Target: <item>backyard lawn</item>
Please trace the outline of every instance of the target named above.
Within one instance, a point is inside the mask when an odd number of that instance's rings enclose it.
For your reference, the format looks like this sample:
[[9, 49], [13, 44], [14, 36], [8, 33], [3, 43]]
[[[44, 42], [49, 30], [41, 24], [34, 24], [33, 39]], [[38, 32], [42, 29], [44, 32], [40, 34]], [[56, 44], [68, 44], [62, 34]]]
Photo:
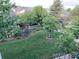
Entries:
[[0, 50], [2, 54], [3, 58], [4, 59], [44, 59], [42, 58], [46, 59], [51, 58], [54, 52], [55, 54], [55, 51], [52, 51], [56, 48], [53, 48], [53, 41], [50, 42], [50, 41], [46, 39], [46, 33], [43, 31], [39, 31], [37, 32], [27, 39], [25, 40], [20, 40], [13, 42], [11, 42], [7, 43], [9, 42], [1, 44], [0, 45]]

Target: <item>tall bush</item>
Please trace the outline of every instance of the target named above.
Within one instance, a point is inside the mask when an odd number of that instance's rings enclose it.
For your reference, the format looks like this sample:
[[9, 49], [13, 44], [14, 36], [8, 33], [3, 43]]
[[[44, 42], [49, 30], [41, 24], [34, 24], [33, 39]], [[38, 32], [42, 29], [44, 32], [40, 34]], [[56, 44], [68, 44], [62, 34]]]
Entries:
[[0, 39], [2, 39], [13, 36], [16, 32], [17, 32], [18, 28], [16, 25], [17, 21], [16, 20], [16, 16], [12, 15], [10, 14], [12, 13], [10, 13], [13, 6], [10, 2], [10, 0], [0, 0]]

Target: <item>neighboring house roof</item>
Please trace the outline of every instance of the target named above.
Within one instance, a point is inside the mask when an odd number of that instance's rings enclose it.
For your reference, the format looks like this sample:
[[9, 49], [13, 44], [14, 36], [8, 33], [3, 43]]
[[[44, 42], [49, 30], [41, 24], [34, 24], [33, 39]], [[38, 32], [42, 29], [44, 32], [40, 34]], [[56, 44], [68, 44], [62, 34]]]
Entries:
[[17, 6], [13, 9], [16, 11], [13, 11], [17, 14], [28, 12], [31, 12], [32, 11], [32, 7], [27, 7]]

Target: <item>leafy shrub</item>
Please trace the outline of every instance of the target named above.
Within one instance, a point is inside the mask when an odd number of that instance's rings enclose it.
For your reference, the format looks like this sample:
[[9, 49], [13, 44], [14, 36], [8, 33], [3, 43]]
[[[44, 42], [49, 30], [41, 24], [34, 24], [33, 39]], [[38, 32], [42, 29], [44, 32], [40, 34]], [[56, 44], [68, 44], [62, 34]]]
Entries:
[[[64, 53], [68, 54], [74, 52], [75, 52], [76, 48], [76, 42], [74, 40], [75, 38], [73, 32], [72, 33], [71, 29], [67, 29], [69, 28], [65, 29], [64, 30], [64, 31], [62, 35], [63, 36], [59, 36], [62, 37], [60, 39], [62, 43], [62, 48], [61, 49]], [[71, 43], [70, 44], [70, 42], [71, 42]], [[72, 48], [69, 48], [70, 47]]]
[[56, 30], [60, 27], [59, 23], [56, 18], [51, 16], [48, 16], [43, 19], [43, 24], [44, 28], [48, 31], [52, 31]]
[[19, 31], [19, 27], [17, 27], [17, 23], [16, 19], [17, 21], [16, 17], [12, 17], [14, 16], [7, 18], [9, 19], [4, 18], [6, 19], [0, 20], [3, 22], [0, 22], [1, 26], [0, 24], [0, 39], [2, 39], [13, 36]]

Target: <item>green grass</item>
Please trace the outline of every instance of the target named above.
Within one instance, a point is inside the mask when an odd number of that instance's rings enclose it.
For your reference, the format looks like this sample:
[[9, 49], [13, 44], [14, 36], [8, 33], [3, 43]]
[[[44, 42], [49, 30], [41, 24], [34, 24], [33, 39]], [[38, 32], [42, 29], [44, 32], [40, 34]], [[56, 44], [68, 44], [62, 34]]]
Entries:
[[7, 42], [9, 43], [0, 44], [0, 52], [2, 53], [3, 59], [50, 59], [50, 58], [53, 54], [54, 53], [55, 53], [53, 46], [53, 41], [50, 41], [46, 39], [46, 33], [44, 31], [40, 31], [36, 33], [33, 34], [35, 35], [33, 35], [27, 39], [25, 40], [20, 40], [13, 42], [9, 42], [11, 43]]

